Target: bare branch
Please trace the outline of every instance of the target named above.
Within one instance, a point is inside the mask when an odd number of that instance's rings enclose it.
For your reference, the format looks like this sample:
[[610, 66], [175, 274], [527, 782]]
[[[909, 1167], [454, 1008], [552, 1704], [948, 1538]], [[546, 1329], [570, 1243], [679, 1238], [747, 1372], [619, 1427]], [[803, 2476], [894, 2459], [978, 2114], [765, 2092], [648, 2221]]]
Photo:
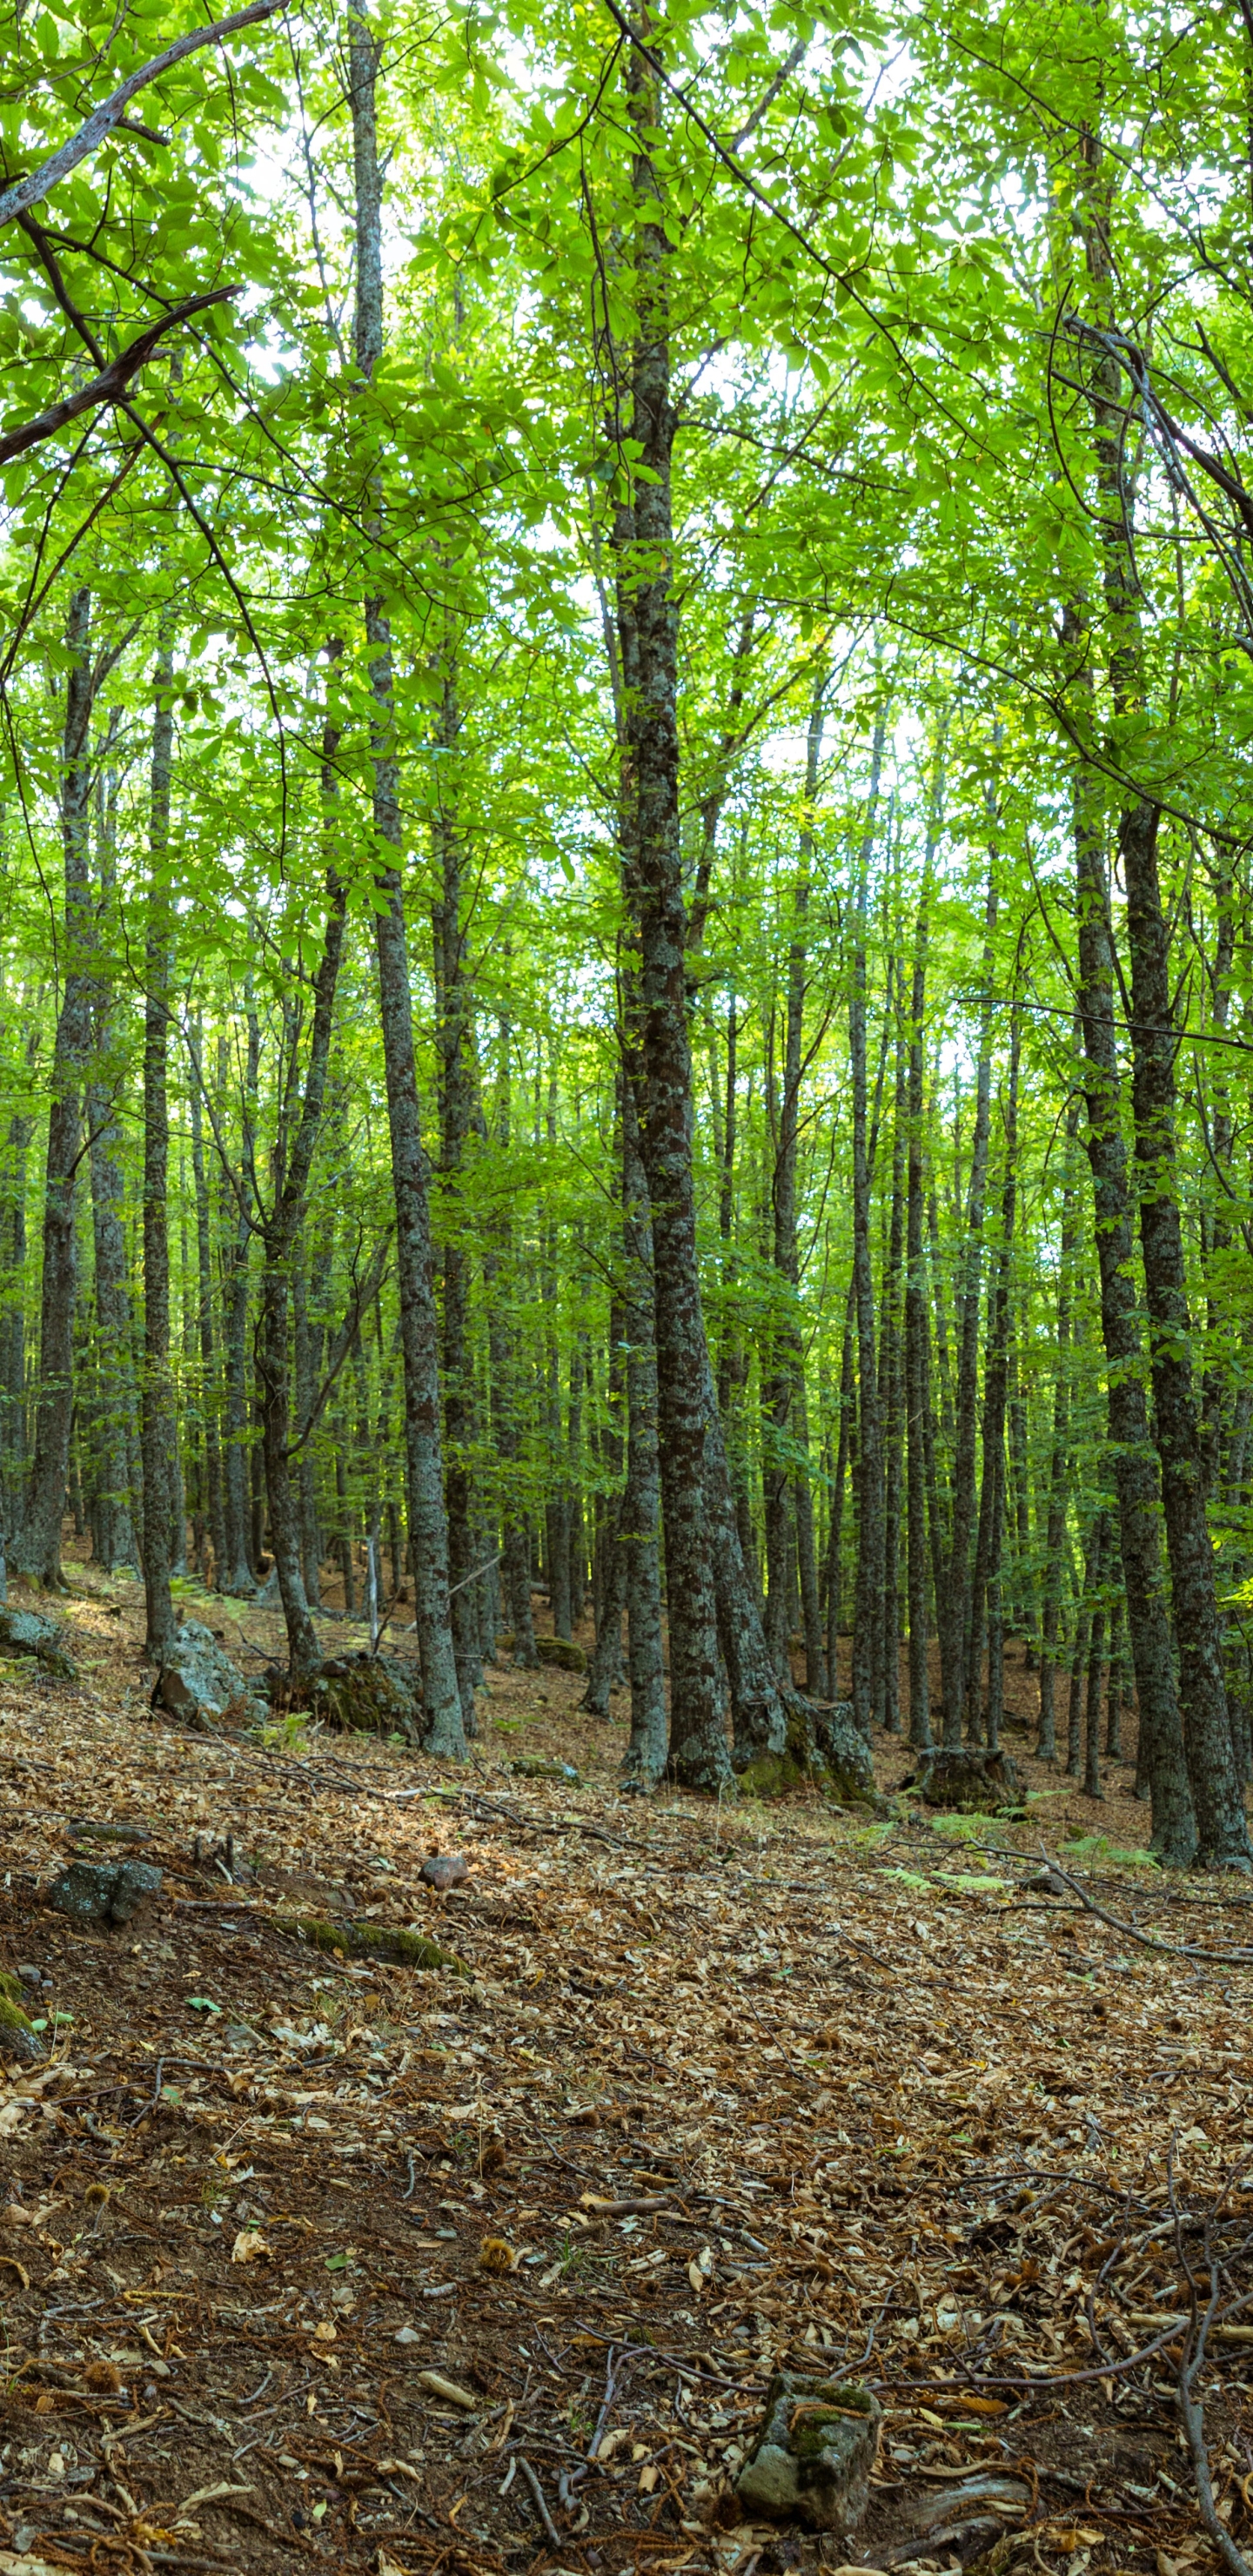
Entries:
[[188, 318], [237, 294], [241, 289], [233, 286], [215, 289], [186, 300], [150, 326], [99, 373], [71, 395], [18, 428], [0, 435], [0, 467], [38, 443], [53, 437], [85, 411], [123, 401], [132, 380], [155, 353], [162, 336]]
[[125, 108], [136, 94], [188, 55], [210, 43], [220, 43], [234, 33], [266, 19], [287, 5], [287, 0], [252, 0], [251, 6], [209, 26], [191, 29], [150, 63], [137, 69], [96, 109], [76, 135], [64, 144], [48, 161], [0, 194], [0, 226], [11, 221], [44, 197], [95, 151], [122, 124]]

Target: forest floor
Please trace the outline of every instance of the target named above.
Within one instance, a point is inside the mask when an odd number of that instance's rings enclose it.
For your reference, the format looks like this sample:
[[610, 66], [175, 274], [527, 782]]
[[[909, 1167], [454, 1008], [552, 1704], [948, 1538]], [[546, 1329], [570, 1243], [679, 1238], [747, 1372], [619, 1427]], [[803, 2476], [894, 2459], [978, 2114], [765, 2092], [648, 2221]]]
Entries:
[[[623, 1797], [616, 1781], [626, 1727], [580, 1716], [577, 1675], [493, 1671], [470, 1769], [456, 1774], [378, 1743], [285, 1726], [191, 1736], [149, 1712], [139, 1588], [71, 1565], [68, 1601], [78, 1682], [0, 1665], [0, 1964], [39, 1969], [48, 2063], [1, 2078], [0, 2570], [362, 2570], [472, 2576], [679, 2570], [751, 2576], [815, 2564], [1184, 2576], [1220, 2561], [1200, 2522], [1174, 2401], [1192, 2333], [1181, 2260], [1220, 2263], [1224, 2300], [1251, 2289], [1249, 1966], [1189, 1954], [1242, 1948], [1239, 1888], [1166, 1878], [1136, 1856], [1147, 1822], [1120, 1768], [1100, 1809], [1022, 1752], [1032, 1797], [1027, 1825], [929, 1816], [906, 1797], [854, 1816], [803, 1794], [771, 1806]], [[869, 2381], [885, 2412], [868, 2516], [845, 2542], [746, 2522], [731, 2487], [776, 2363]], [[1253, 2327], [1226, 2323], [1201, 2384], [1220, 2523], [1247, 2551], [1253, 2530]], [[135, 1822], [164, 1889], [124, 1930], [80, 1933], [40, 1897], [72, 1851], [116, 1852], [84, 1829]], [[376, 1924], [420, 1924], [465, 1965], [428, 1971], [323, 1957], [281, 1930], [291, 1905]], [[269, 1614], [188, 1597], [233, 1652], [281, 1644]], [[1030, 1887], [1043, 1844], [1112, 1920]], [[464, 1852], [469, 1879], [440, 1898], [418, 1876], [430, 1850]], [[892, 1741], [875, 1748], [882, 1787], [901, 1780], [909, 1756]], [[573, 1764], [576, 1780], [517, 1764]], [[1035, 1686], [1015, 1671], [1011, 1712]]]

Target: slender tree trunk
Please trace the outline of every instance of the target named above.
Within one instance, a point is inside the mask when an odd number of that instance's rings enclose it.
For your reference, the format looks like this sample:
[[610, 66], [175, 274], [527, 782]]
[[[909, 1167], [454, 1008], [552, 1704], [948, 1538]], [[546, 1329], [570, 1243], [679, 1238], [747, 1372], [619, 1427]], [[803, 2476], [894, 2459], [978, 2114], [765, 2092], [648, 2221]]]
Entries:
[[1253, 1869], [1241, 1784], [1233, 1759], [1213, 1561], [1206, 1514], [1206, 1480], [1194, 1375], [1180, 1212], [1175, 1127], [1175, 1056], [1178, 1043], [1157, 863], [1158, 809], [1144, 801], [1122, 813], [1119, 836], [1126, 894], [1132, 994], [1133, 1110], [1156, 1429], [1168, 1550], [1185, 1749], [1202, 1866]]
[[195, 1199], [198, 1303], [197, 1316], [204, 1440], [207, 1518], [216, 1588], [221, 1589], [226, 1568], [226, 1545], [220, 1423], [213, 1314], [211, 1222], [203, 1143], [203, 1058], [200, 1020], [197, 1014], [188, 1031], [191, 1078], [190, 1105], [193, 1186]]
[[[259, 1023], [249, 987], [246, 999], [247, 1052], [241, 1106], [241, 1148], [239, 1176], [231, 1179], [230, 1200], [233, 1228], [227, 1256], [224, 1301], [225, 1468], [224, 1501], [226, 1556], [221, 1588], [232, 1595], [248, 1596], [255, 1590], [254, 1558], [249, 1539], [249, 1449], [247, 1443], [246, 1337], [250, 1252], [252, 1237], [246, 1197], [254, 1165], [256, 1108], [260, 1052]], [[222, 1057], [219, 1094], [225, 1096], [225, 1056]]]
[[1038, 1759], [1056, 1760], [1055, 1678], [1064, 1559], [1069, 1476], [1069, 1436], [1072, 1269], [1078, 1235], [1078, 1207], [1073, 1154], [1078, 1134], [1080, 1102], [1075, 1092], [1067, 1105], [1055, 1331], [1055, 1359], [1052, 1436], [1039, 1673], [1039, 1725], [1036, 1749]]
[[929, 1408], [929, 1331], [924, 1243], [924, 1042], [929, 886], [927, 871], [918, 911], [910, 1005], [908, 1061], [908, 1136], [905, 1303], [905, 1401], [907, 1452], [907, 1594], [909, 1637], [909, 1742], [919, 1751], [931, 1745], [928, 1648], [927, 1427]]
[[[1000, 1234], [989, 1301], [982, 1432], [984, 1501], [981, 1508], [971, 1595], [971, 1648], [967, 1681], [967, 1720], [972, 1742], [984, 1732], [980, 1701], [987, 1595], [994, 1585], [999, 1593], [1001, 1576], [1000, 1553], [1004, 1514], [1004, 1463], [1012, 1250], [1016, 1205], [1017, 1110], [1020, 1057], [1020, 1018], [1015, 1005], [1011, 1027], [1009, 1078], [1005, 1112], [1005, 1155]], [[989, 1700], [993, 1693], [992, 1641], [989, 1635]], [[1003, 1676], [996, 1676], [997, 1704], [1003, 1699]]]
[[[530, 1551], [520, 1488], [522, 1433], [514, 1342], [507, 1318], [506, 1298], [511, 1260], [510, 1222], [503, 1210], [495, 1220], [484, 1257], [484, 1300], [488, 1317], [494, 1444], [502, 1473], [501, 1546], [502, 1589], [513, 1634], [513, 1661], [526, 1670], [538, 1667], [530, 1593]], [[498, 1086], [497, 1143], [506, 1155], [511, 1141], [511, 1028], [503, 1017], [500, 1025], [501, 1069]]]
[[433, 909], [433, 946], [436, 982], [443, 1233], [440, 1254], [443, 1293], [442, 1338], [446, 1493], [453, 1643], [466, 1732], [474, 1729], [475, 1693], [482, 1680], [474, 1570], [477, 1562], [471, 1468], [474, 1409], [469, 1327], [470, 1261], [463, 1237], [462, 1168], [475, 1105], [471, 1039], [472, 997], [467, 973], [462, 908], [461, 846], [453, 791], [446, 781], [461, 729], [454, 674], [445, 670], [436, 741], [445, 756], [437, 770], [432, 835], [437, 894]]
[[794, 1512], [799, 1543], [803, 1518], [802, 1586], [808, 1557], [810, 1614], [806, 1629], [807, 1686], [821, 1697], [825, 1692], [820, 1635], [816, 1634], [817, 1588], [813, 1567], [812, 1507], [807, 1466], [794, 1467], [804, 1396], [804, 1363], [799, 1314], [799, 1267], [796, 1202], [809, 902], [813, 848], [813, 820], [822, 743], [827, 672], [821, 668], [815, 681], [807, 734], [805, 789], [789, 941], [782, 1097], [780, 1101], [773, 1178], [773, 1260], [781, 1284], [769, 1374], [762, 1394], [766, 1454], [763, 1479], [767, 1572], [766, 1637], [779, 1677], [790, 1684], [787, 1574]]
[[151, 867], [145, 973], [143, 1195], [144, 1365], [141, 1393], [141, 1437], [144, 1485], [143, 1562], [146, 1608], [146, 1654], [160, 1665], [172, 1641], [175, 1625], [171, 1589], [173, 1521], [173, 1388], [170, 1353], [170, 1281], [168, 1231], [168, 1035], [172, 986], [172, 918], [167, 879], [173, 737], [173, 652], [167, 624], [158, 644], [151, 751]]
[[[443, 1488], [437, 1319], [433, 1289], [427, 1162], [420, 1131], [406, 932], [400, 866], [402, 841], [390, 623], [378, 593], [371, 591], [364, 606], [372, 709], [373, 820], [378, 852], [375, 933], [396, 1222], [396, 1252], [403, 1356], [410, 1548], [426, 1720], [425, 1750], [438, 1757], [464, 1759], [466, 1744], [451, 1622], [447, 1523]], [[377, 150], [376, 87], [381, 42], [369, 34], [358, 5], [349, 14], [356, 233], [355, 355], [360, 375], [368, 388], [383, 350], [381, 182]]]
[[[632, 430], [642, 469], [616, 523], [619, 655], [625, 687], [624, 877], [638, 958], [639, 1026], [631, 1032], [630, 1080], [635, 1084], [653, 1231], [660, 1467], [665, 1537], [671, 1685], [670, 1764], [675, 1777], [688, 1787], [719, 1790], [730, 1778], [718, 1665], [714, 1586], [705, 1484], [711, 1382], [697, 1271], [692, 1136], [692, 1087], [685, 970], [686, 923], [682, 887], [677, 706], [678, 609], [672, 585], [671, 467], [675, 420], [670, 378], [667, 213], [652, 153], [663, 116], [661, 84], [650, 58], [634, 46], [628, 50], [625, 78], [634, 145], [632, 169], [636, 311], [631, 367]], [[650, 33], [646, 10], [640, 8], [640, 34]]]
[[68, 1471], [73, 1400], [73, 1348], [78, 1284], [76, 1190], [80, 1156], [82, 1090], [91, 1044], [92, 1006], [90, 880], [90, 724], [94, 689], [90, 647], [91, 593], [86, 587], [71, 594], [66, 621], [67, 680], [61, 763], [61, 811], [64, 878], [64, 929], [60, 968], [61, 996], [54, 1049], [46, 1163], [38, 1393], [34, 1453], [24, 1519], [12, 1556], [16, 1567], [39, 1583], [55, 1587], [61, 1580], [60, 1540]]
[[842, 1594], [842, 1547], [844, 1504], [850, 1453], [854, 1438], [855, 1398], [854, 1363], [854, 1314], [855, 1282], [850, 1279], [843, 1330], [836, 1455], [830, 1509], [825, 1577], [827, 1637], [827, 1666], [832, 1700], [837, 1696], [837, 1653]]
[[985, 919], [984, 986], [970, 1171], [957, 1297], [958, 1360], [953, 1455], [950, 1557], [943, 1601], [939, 1611], [943, 1700], [943, 1743], [948, 1748], [960, 1746], [966, 1682], [965, 1647], [971, 1612], [971, 1541], [975, 1520], [978, 1353], [982, 1249], [990, 1123], [991, 942], [998, 914], [994, 861], [989, 870]]
[[1093, 1799], [1101, 1799], [1100, 1759], [1101, 1685], [1105, 1651], [1106, 1607], [1104, 1588], [1107, 1583], [1113, 1536], [1110, 1516], [1102, 1511], [1094, 1539], [1096, 1594], [1092, 1608], [1089, 1648], [1084, 1740], [1084, 1794]]
[[627, 1478], [619, 1530], [619, 1548], [625, 1560], [631, 1729], [622, 1767], [625, 1781], [646, 1791], [655, 1787], [666, 1769], [667, 1727], [663, 1655], [660, 1570], [661, 1494], [658, 1439], [655, 1328], [656, 1301], [648, 1194], [631, 1082], [625, 1078], [622, 1088], [624, 1247], [628, 1293], [624, 1320], [627, 1344]]
[[892, 1189], [884, 1277], [880, 1345], [879, 1387], [884, 1445], [884, 1726], [889, 1733], [900, 1732], [899, 1683], [900, 1641], [900, 1534], [902, 1491], [902, 1453], [905, 1428], [902, 1293], [905, 1211], [907, 1048], [903, 1030], [898, 1030], [893, 1132]]
[[[97, 983], [94, 1019], [94, 1062], [85, 1097], [90, 1160], [99, 1395], [98, 1465], [101, 1483], [95, 1523], [94, 1550], [108, 1573], [137, 1568], [138, 1550], [132, 1520], [130, 1457], [135, 1417], [131, 1312], [124, 1219], [125, 1190], [122, 1167], [122, 1131], [115, 1098], [121, 1067], [115, 1060], [113, 997], [102, 982]], [[101, 911], [110, 911], [115, 901], [115, 778], [102, 773], [96, 781]]]
[[850, 1063], [853, 1098], [853, 1259], [858, 1375], [858, 1552], [852, 1652], [852, 1700], [855, 1723], [866, 1738], [883, 1716], [883, 1618], [884, 1562], [883, 1475], [877, 1383], [875, 1309], [870, 1235], [872, 1159], [867, 1138], [866, 981], [865, 931], [868, 881], [887, 716], [881, 709], [876, 721], [865, 819], [858, 864], [853, 979], [850, 1003]]

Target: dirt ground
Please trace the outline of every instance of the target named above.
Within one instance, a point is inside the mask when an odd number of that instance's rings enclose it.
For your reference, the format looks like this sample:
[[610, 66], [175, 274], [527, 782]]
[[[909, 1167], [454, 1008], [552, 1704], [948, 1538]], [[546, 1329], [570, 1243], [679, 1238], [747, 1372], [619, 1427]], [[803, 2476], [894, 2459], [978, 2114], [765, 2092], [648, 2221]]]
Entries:
[[[78, 1682], [0, 1665], [0, 1965], [23, 1969], [48, 2058], [0, 2078], [1, 2576], [50, 2568], [434, 2571], [773, 2571], [815, 2564], [1176, 2575], [1213, 2562], [1174, 2405], [1191, 2333], [1183, 2261], [1223, 2308], [1253, 2290], [1249, 2030], [1240, 1889], [1154, 1871], [1129, 1768], [1115, 1765], [1099, 1807], [1009, 1739], [1031, 1791], [1027, 1823], [931, 1817], [907, 1796], [849, 1815], [806, 1793], [770, 1806], [620, 1794], [626, 1695], [608, 1726], [579, 1714], [577, 1675], [493, 1670], [469, 1769], [454, 1774], [385, 1744], [283, 1725], [191, 1736], [150, 1713], [139, 1588], [72, 1565], [69, 1598], [32, 1602], [67, 1619]], [[746, 2519], [733, 2487], [775, 2366], [871, 2387], [884, 2413], [868, 2514], [851, 2536], [812, 2536]], [[1247, 2550], [1253, 2537], [1253, 2328], [1238, 2313], [1216, 2327], [1200, 2385], [1220, 2526]], [[84, 1934], [42, 1900], [67, 1858], [127, 1850], [162, 1869], [162, 1893], [125, 1928]], [[460, 1964], [428, 1971], [322, 1955], [282, 1928], [292, 1910], [429, 1931]], [[275, 1617], [188, 1593], [233, 1655], [281, 1647]], [[1111, 1920], [1031, 1884], [1044, 1845]], [[465, 1854], [466, 1884], [439, 1897], [418, 1876], [432, 1850]], [[911, 1766], [894, 1740], [875, 1747], [886, 1793]], [[1034, 1678], [1013, 1666], [1010, 1717], [1032, 1704]], [[131, 1824], [148, 1838], [128, 1848], [89, 1830]]]

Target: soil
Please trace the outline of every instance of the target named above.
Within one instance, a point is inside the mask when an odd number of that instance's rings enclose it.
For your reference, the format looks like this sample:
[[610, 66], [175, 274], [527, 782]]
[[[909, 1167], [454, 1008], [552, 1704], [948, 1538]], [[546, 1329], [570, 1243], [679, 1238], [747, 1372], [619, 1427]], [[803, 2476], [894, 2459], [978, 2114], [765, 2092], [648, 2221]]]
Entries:
[[[1224, 2304], [1250, 2294], [1248, 1983], [1239, 1888], [1155, 1871], [1129, 1766], [1113, 1764], [1099, 1807], [1028, 1751], [1034, 1681], [1014, 1649], [1007, 1741], [1029, 1784], [1028, 1821], [931, 1816], [906, 1793], [847, 1814], [806, 1791], [769, 1805], [623, 1795], [624, 1693], [608, 1726], [579, 1714], [580, 1675], [491, 1669], [470, 1766], [459, 1771], [300, 1720], [194, 1736], [149, 1710], [140, 1588], [71, 1562], [69, 1598], [30, 1600], [68, 1621], [78, 1681], [0, 1664], [0, 1965], [40, 1972], [25, 1988], [48, 2056], [0, 2079], [1, 2568], [448, 2571], [718, 2569], [735, 2576], [805, 2565], [1181, 2572], [1214, 2561], [1176, 2421], [1175, 2380], [1191, 2346], [1183, 2257]], [[868, 2518], [844, 2540], [745, 2522], [733, 2488], [775, 2365], [871, 2386], [885, 2417]], [[1251, 2533], [1250, 2356], [1237, 2313], [1199, 2381], [1221, 2525], [1247, 2551]], [[129, 1851], [162, 1869], [162, 1893], [126, 1927], [83, 1934], [42, 1900], [69, 1855]], [[283, 1928], [297, 1913], [431, 1933], [456, 1963], [428, 1971], [323, 1954]], [[186, 1604], [247, 1668], [283, 1646], [276, 1616], [186, 1589]], [[432, 1851], [464, 1853], [467, 1880], [441, 1895], [419, 1875]], [[876, 1771], [889, 1794], [912, 1768], [900, 1740], [877, 1742]], [[1045, 1849], [1066, 1874], [1061, 1896], [1031, 1886]], [[535, 1776], [543, 1762], [574, 1764], [579, 1782]], [[142, 1828], [126, 1847], [83, 1828]], [[363, 1642], [341, 1621], [329, 1652]]]

